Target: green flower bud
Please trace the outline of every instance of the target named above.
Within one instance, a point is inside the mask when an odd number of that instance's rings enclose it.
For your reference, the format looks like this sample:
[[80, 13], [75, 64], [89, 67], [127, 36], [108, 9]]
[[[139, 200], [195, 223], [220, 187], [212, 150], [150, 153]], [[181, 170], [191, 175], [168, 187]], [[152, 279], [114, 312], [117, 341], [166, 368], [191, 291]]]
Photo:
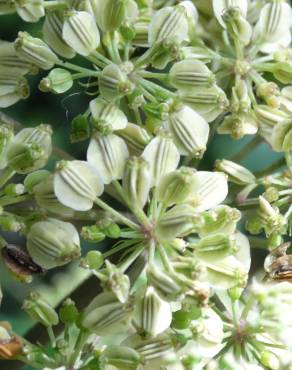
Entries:
[[246, 17], [248, 8], [248, 2], [245, 0], [214, 0], [212, 1], [213, 5], [213, 8], [214, 14], [221, 26], [225, 28], [226, 26], [222, 16], [223, 16], [224, 12], [229, 9], [236, 8], [241, 13], [243, 17]]
[[79, 313], [74, 302], [69, 298], [63, 302], [63, 303], [61, 308], [59, 312], [59, 316], [62, 323], [66, 324], [67, 323], [75, 323], [79, 315]]
[[133, 66], [129, 61], [123, 65], [119, 66], [115, 64], [111, 64], [105, 67], [101, 73], [99, 77], [99, 87], [100, 93], [105, 100], [111, 101], [124, 96], [131, 94], [134, 90], [135, 86], [129, 79], [128, 74], [133, 70]]
[[292, 83], [292, 63], [290, 62], [279, 62], [274, 64], [271, 71], [276, 79], [282, 83], [284, 84], [288, 84]]
[[120, 237], [121, 233], [121, 230], [119, 226], [110, 219], [106, 218], [97, 222], [97, 225], [98, 227], [107, 237], [116, 239]]
[[149, 164], [142, 158], [135, 157], [131, 157], [127, 160], [123, 176], [123, 188], [126, 196], [129, 202], [133, 207], [142, 208], [144, 207], [148, 199], [150, 188], [150, 181]]
[[75, 143], [80, 141], [87, 140], [90, 136], [90, 127], [89, 123], [87, 119], [84, 115], [80, 114], [79, 114], [72, 120], [70, 130], [70, 139], [71, 143]]
[[140, 156], [145, 148], [147, 144], [149, 144], [151, 137], [146, 130], [138, 125], [132, 123], [128, 123], [126, 127], [123, 129], [118, 131], [117, 134], [123, 138], [127, 145], [129, 150], [130, 154], [136, 156]]
[[168, 329], [171, 323], [172, 317], [171, 307], [169, 303], [161, 299], [152, 286], [148, 286], [144, 292], [138, 296], [136, 305], [134, 321], [139, 333], [140, 332], [143, 335], [150, 336], [154, 337]]
[[207, 122], [198, 114], [194, 110], [189, 107], [185, 105], [178, 106], [170, 113], [166, 122], [165, 123], [172, 135], [174, 142], [182, 155], [186, 155], [194, 157], [201, 158], [206, 149], [206, 147], [209, 135], [209, 126]]
[[103, 193], [104, 188], [101, 177], [95, 168], [87, 162], [74, 160], [75, 161], [62, 161], [57, 164], [56, 172], [54, 176], [54, 192], [60, 202], [66, 206], [79, 211], [85, 211], [92, 208], [94, 200]]
[[183, 167], [178, 170], [169, 173], [162, 178], [158, 186], [157, 191], [157, 200], [168, 206], [185, 202], [191, 192], [196, 188], [197, 182], [194, 172], [191, 168]]
[[292, 121], [290, 120], [288, 121], [280, 122], [273, 128], [271, 142], [272, 140], [272, 149], [278, 152], [286, 152], [292, 149]]
[[86, 226], [82, 227], [81, 233], [81, 237], [87, 241], [90, 242], [94, 243], [98, 243], [104, 240], [105, 238], [105, 234], [102, 232], [101, 231], [99, 227], [95, 225], [91, 225], [93, 226]]
[[96, 25], [94, 17], [89, 13], [81, 11], [80, 12], [72, 10], [66, 14], [64, 23], [63, 27], [62, 36], [65, 42], [74, 50], [79, 54], [85, 56], [89, 55], [99, 46], [100, 42], [100, 36], [99, 31]]
[[73, 85], [73, 80], [72, 76], [70, 72], [64, 69], [60, 68], [54, 68], [48, 75], [48, 76], [42, 79], [39, 85], [39, 89], [44, 92], [51, 92], [56, 94], [60, 94], [65, 92], [69, 90]]
[[264, 229], [267, 236], [271, 236], [271, 234], [276, 233], [282, 234], [285, 233], [287, 225], [286, 226], [286, 221], [284, 216], [280, 214], [279, 210], [277, 207], [273, 207], [263, 196], [259, 196], [259, 206], [258, 215], [260, 224], [263, 229]]
[[223, 20], [226, 26], [227, 30], [227, 31], [231, 36], [232, 37], [239, 40], [244, 46], [248, 45], [252, 36], [252, 27], [244, 17], [240, 9], [235, 7], [233, 7], [226, 10], [223, 15]]
[[179, 44], [188, 39], [189, 26], [188, 21], [186, 14], [186, 10], [180, 6], [176, 6], [174, 7], [165, 7], [157, 11], [153, 16], [150, 23], [149, 30], [149, 43], [150, 45], [162, 43], [175, 43]]
[[228, 176], [228, 180], [234, 183], [241, 185], [245, 185], [252, 184], [256, 182], [256, 179], [254, 175], [248, 170], [244, 167], [238, 164], [228, 160], [217, 160], [215, 163], [215, 169], [219, 171], [221, 171], [227, 174]]
[[280, 369], [280, 361], [278, 357], [273, 353], [269, 351], [265, 351], [261, 353], [260, 360], [261, 364], [269, 369], [273, 370], [277, 370]]
[[191, 91], [182, 93], [181, 99], [185, 104], [189, 105], [192, 109], [198, 113], [209, 122], [213, 121], [215, 119], [228, 107], [229, 103], [227, 98], [223, 90], [216, 86], [207, 89]]
[[38, 322], [47, 327], [54, 326], [59, 323], [59, 319], [57, 314], [53, 307], [44, 299], [37, 293], [31, 293], [29, 297], [24, 301], [23, 308], [32, 318], [34, 320]]
[[210, 53], [206, 47], [198, 46], [186, 46], [180, 48], [180, 55], [179, 59], [182, 60], [188, 59], [191, 60], [199, 60], [204, 63], [207, 63], [211, 61], [212, 57]]
[[175, 63], [170, 70], [169, 75], [170, 81], [172, 85], [178, 89], [183, 90], [192, 90], [196, 88], [204, 88], [211, 87], [215, 82], [215, 76], [208, 68], [204, 63], [198, 60], [191, 59], [188, 59]]
[[74, 214], [74, 210], [60, 203], [54, 192], [54, 175], [49, 175], [42, 179], [42, 181], [35, 185], [32, 190], [32, 194], [33, 194], [37, 204], [41, 207], [55, 214], [59, 214], [68, 217], [72, 217]]
[[0, 42], [0, 73], [5, 73], [13, 75], [24, 75], [30, 72], [31, 73], [35, 72], [35, 67], [31, 64], [24, 60], [19, 57], [16, 52], [13, 43], [7, 42]]
[[105, 262], [106, 269], [102, 271], [103, 276], [97, 275], [100, 276], [101, 282], [102, 287], [107, 291], [111, 291], [117, 298], [119, 302], [124, 303], [128, 300], [129, 296], [130, 288], [130, 281], [128, 276], [120, 271], [116, 266], [112, 264], [107, 260]]
[[171, 337], [165, 333], [159, 335], [154, 338], [143, 338], [137, 334], [132, 335], [122, 342], [121, 344], [132, 348], [138, 352], [146, 363], [150, 367], [151, 362], [157, 360], [160, 367], [167, 364], [172, 362], [175, 358], [174, 348], [174, 344]]
[[3, 125], [0, 121], [0, 169], [4, 169], [7, 165], [7, 150], [9, 146], [9, 145], [12, 141], [14, 136], [13, 129], [11, 126], [4, 124]]
[[46, 70], [51, 69], [58, 60], [57, 56], [53, 52], [48, 46], [47, 44], [40, 39], [32, 37], [28, 33], [24, 32], [19, 32], [18, 37], [15, 41], [14, 46], [15, 44], [15, 49], [19, 57], [25, 60], [30, 63], [35, 65], [40, 68]]
[[116, 104], [107, 102], [107, 101], [100, 98], [96, 98], [90, 102], [90, 109], [93, 123], [96, 128], [100, 130], [104, 129], [108, 129], [110, 131], [121, 130], [127, 127], [127, 117], [121, 109], [120, 110]]
[[233, 235], [217, 234], [213, 234], [215, 235], [206, 236], [198, 242], [191, 243], [190, 245], [194, 250], [197, 255], [205, 254], [209, 254], [213, 256], [220, 256], [229, 255], [234, 253], [238, 250], [238, 246], [235, 238]]
[[[20, 222], [17, 217], [13, 215], [8, 213], [9, 214], [1, 214], [0, 216], [0, 226], [3, 231], [14, 232], [19, 232], [24, 227], [23, 223]], [[1, 213], [3, 212], [3, 209], [1, 209]]]
[[55, 11], [53, 12], [47, 12], [46, 14], [45, 21], [43, 27], [43, 34], [45, 42], [58, 54], [63, 57], [68, 59], [73, 58], [76, 54], [74, 50], [65, 42], [62, 35], [62, 31], [64, 23], [64, 17], [62, 11]]
[[228, 207], [229, 206], [222, 205], [201, 214], [203, 221], [202, 225], [199, 229], [199, 235], [202, 237], [212, 234], [221, 233], [229, 234], [233, 234], [236, 228], [237, 223], [241, 217], [241, 213], [237, 209]]
[[156, 265], [150, 264], [147, 268], [146, 275], [147, 273], [147, 279], [149, 284], [154, 287], [161, 297], [167, 301], [171, 301], [176, 300], [182, 296], [182, 288], [178, 282], [167, 272], [162, 270]]
[[25, 189], [24, 185], [20, 183], [16, 184], [15, 183], [11, 183], [7, 185], [6, 185], [4, 189], [4, 191], [5, 195], [14, 197], [17, 196], [24, 194], [25, 190]]
[[110, 365], [120, 370], [136, 370], [143, 360], [140, 354], [135, 350], [131, 348], [124, 346], [119, 346], [111, 345], [106, 348], [102, 353], [99, 360], [101, 364], [105, 365]]
[[85, 310], [81, 322], [82, 326], [92, 332], [98, 335], [108, 335], [118, 333], [127, 330], [128, 326], [133, 314], [134, 307], [133, 303], [131, 299], [125, 303], [121, 303], [116, 297], [113, 293], [108, 292], [99, 294], [89, 305]]
[[180, 160], [180, 156], [178, 150], [168, 135], [162, 132], [160, 132], [155, 138], [151, 140], [144, 150], [142, 156], [150, 165], [150, 174], [152, 181], [152, 186], [157, 186], [164, 175], [176, 169]]
[[187, 329], [189, 328], [192, 320], [187, 311], [179, 310], [173, 313], [173, 319], [171, 325], [174, 329], [180, 330]]
[[89, 251], [86, 256], [82, 261], [82, 266], [89, 269], [98, 271], [102, 266], [104, 264], [104, 260], [103, 255], [101, 252], [97, 251]]
[[125, 0], [105, 0], [99, 2], [95, 14], [98, 26], [105, 32], [113, 31], [118, 29], [122, 24], [128, 16], [131, 16], [131, 8], [129, 7], [133, 6], [136, 8], [132, 10], [134, 13], [132, 16], [136, 17], [135, 16], [137, 12], [137, 5], [133, 1]]
[[46, 269], [50, 269], [59, 266], [61, 266], [79, 257], [80, 255], [80, 242], [78, 232], [72, 224], [57, 220], [57, 219], [50, 218], [46, 221], [41, 221], [33, 224], [27, 236], [27, 249], [34, 262]]
[[148, 37], [148, 33], [150, 21], [150, 17], [145, 16], [143, 17], [138, 18], [134, 24], [134, 30], [135, 32], [134, 37], [132, 41], [133, 46], [143, 47], [145, 48], [149, 47]]
[[45, 10], [43, 2], [43, 0], [15, 0], [16, 10], [18, 14], [24, 21], [29, 22], [38, 22], [45, 14]]
[[121, 138], [116, 135], [112, 134], [106, 135], [100, 135], [96, 134], [91, 140], [87, 152], [87, 159], [90, 164], [98, 170], [101, 176], [104, 183], [108, 184], [115, 180], [122, 178], [125, 165], [127, 159], [129, 155], [127, 147], [125, 142]]
[[155, 228], [155, 232], [159, 239], [164, 240], [169, 240], [178, 237], [186, 236], [195, 230], [200, 222], [200, 218], [193, 207], [189, 205], [185, 204], [181, 204], [174, 207], [167, 211], [158, 221]]
[[27, 175], [24, 180], [24, 185], [25, 189], [29, 194], [33, 194], [33, 188], [47, 178], [50, 174], [50, 172], [46, 170], [37, 170], [39, 171], [35, 171]]
[[267, 104], [273, 108], [279, 108], [280, 104], [280, 90], [278, 86], [278, 85], [273, 82], [263, 82], [257, 86], [257, 95], [263, 99]]
[[26, 99], [30, 96], [30, 91], [28, 83], [25, 78], [18, 75], [9, 75], [0, 73], [0, 108], [5, 108], [10, 106], [22, 99]]
[[9, 167], [18, 173], [25, 174], [41, 168], [45, 166], [52, 151], [52, 131], [50, 126], [41, 124], [35, 128], [26, 128], [21, 130], [14, 138], [7, 151], [7, 161]]

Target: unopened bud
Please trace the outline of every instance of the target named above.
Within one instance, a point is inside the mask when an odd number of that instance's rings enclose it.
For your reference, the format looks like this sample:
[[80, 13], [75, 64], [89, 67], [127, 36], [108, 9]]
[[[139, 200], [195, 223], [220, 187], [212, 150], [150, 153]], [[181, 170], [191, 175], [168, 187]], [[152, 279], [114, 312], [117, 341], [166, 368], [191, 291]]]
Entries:
[[44, 299], [37, 293], [31, 293], [29, 297], [24, 301], [23, 308], [35, 321], [39, 322], [43, 325], [48, 327], [57, 325], [59, 321], [58, 315], [52, 306]]

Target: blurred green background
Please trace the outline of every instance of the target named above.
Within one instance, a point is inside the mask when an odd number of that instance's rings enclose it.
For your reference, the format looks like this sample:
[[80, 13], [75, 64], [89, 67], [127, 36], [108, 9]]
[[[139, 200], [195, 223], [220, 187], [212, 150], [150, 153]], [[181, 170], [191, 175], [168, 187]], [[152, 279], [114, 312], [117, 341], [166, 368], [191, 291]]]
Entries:
[[[78, 86], [65, 95], [61, 96], [42, 93], [37, 88], [41, 75], [29, 77], [31, 89], [31, 95], [29, 99], [21, 102], [3, 111], [26, 126], [32, 126], [42, 123], [52, 124], [54, 131], [54, 144], [64, 149], [78, 159], [85, 159], [87, 143], [70, 145], [68, 134], [71, 120], [77, 114], [86, 110], [88, 103], [92, 98], [82, 93], [82, 87]], [[86, 272], [74, 265], [56, 270], [51, 274], [42, 277], [36, 278], [32, 284], [26, 285], [13, 280], [8, 274], [5, 267], [0, 264], [0, 280], [4, 295], [3, 301], [0, 311], [0, 320], [6, 320], [12, 323], [15, 331], [23, 335], [33, 324], [21, 309], [21, 305], [24, 297], [31, 290], [39, 290], [52, 304], [56, 304], [77, 284], [86, 278]], [[238, 141], [232, 140], [228, 137], [215, 135], [200, 166], [203, 169], [212, 169], [215, 159], [222, 158], [228, 159], [250, 140], [249, 138]], [[22, 22], [18, 16], [0, 16], [0, 39], [10, 41], [15, 39], [19, 30], [25, 30], [36, 36], [41, 36], [41, 22], [36, 25]], [[252, 170], [258, 170], [264, 168], [280, 156], [272, 152], [266, 144], [261, 144], [258, 149], [253, 151], [242, 163]], [[14, 235], [5, 235], [11, 243], [24, 243], [24, 240], [18, 238]], [[53, 167], [53, 161], [48, 166]], [[108, 247], [104, 244], [103, 248]]]

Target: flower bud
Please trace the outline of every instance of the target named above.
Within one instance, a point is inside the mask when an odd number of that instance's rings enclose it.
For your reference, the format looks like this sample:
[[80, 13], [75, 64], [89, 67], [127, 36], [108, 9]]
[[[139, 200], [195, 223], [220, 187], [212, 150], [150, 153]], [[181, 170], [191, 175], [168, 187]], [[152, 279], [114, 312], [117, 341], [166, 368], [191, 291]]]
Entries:
[[86, 226], [82, 227], [81, 234], [80, 234], [82, 238], [89, 242], [96, 243], [98, 243], [105, 239], [105, 234], [102, 232], [101, 232], [99, 227], [95, 225], [91, 225], [93, 226]]
[[138, 331], [140, 333], [144, 336], [150, 336], [154, 337], [168, 329], [171, 323], [172, 317], [171, 307], [169, 303], [161, 299], [152, 286], [148, 286], [144, 292], [138, 296], [137, 301], [134, 320]]
[[157, 200], [168, 206], [175, 204], [183, 203], [187, 199], [189, 195], [195, 188], [197, 184], [196, 177], [194, 176], [194, 172], [191, 168], [183, 167], [178, 170], [169, 173], [164, 176], [161, 180], [158, 186], [157, 193]]
[[129, 347], [112, 345], [106, 348], [102, 353], [99, 359], [101, 364], [105, 365], [109, 365], [120, 370], [136, 370], [143, 360], [142, 359], [140, 354], [135, 350]]
[[273, 150], [277, 151], [278, 152], [286, 152], [292, 149], [292, 120], [286, 120], [288, 121], [280, 122], [273, 128], [271, 141]]
[[45, 42], [58, 54], [63, 57], [68, 59], [73, 58], [76, 54], [74, 50], [65, 42], [62, 35], [62, 32], [64, 21], [63, 11], [56, 11], [50, 12], [49, 10], [46, 14], [45, 21], [43, 27], [43, 33]]
[[3, 215], [3, 209], [1, 209], [0, 222], [0, 226], [3, 231], [12, 232], [19, 232], [20, 230], [24, 228], [24, 224], [20, 222], [19, 218], [16, 216], [10, 213], [4, 213]]
[[138, 125], [132, 123], [128, 123], [126, 127], [123, 129], [118, 131], [117, 134], [123, 138], [127, 145], [129, 150], [130, 154], [136, 156], [140, 156], [148, 143], [150, 142], [151, 138], [151, 137], [146, 130]]
[[79, 54], [85, 56], [89, 55], [99, 46], [100, 42], [100, 36], [99, 31], [96, 25], [94, 17], [89, 13], [81, 11], [70, 10], [66, 15], [63, 27], [62, 36], [65, 42], [74, 50]]
[[54, 176], [54, 192], [60, 202], [67, 207], [72, 208], [78, 211], [85, 211], [92, 208], [94, 200], [103, 193], [104, 188], [101, 177], [95, 168], [87, 162], [74, 160], [75, 161], [62, 161], [57, 164], [56, 172]]
[[246, 17], [248, 8], [248, 1], [246, 0], [212, 0], [214, 14], [221, 26], [225, 28], [226, 26], [222, 16], [227, 10], [234, 8], [238, 9], [239, 10], [243, 17]]
[[272, 3], [268, 3], [263, 6], [260, 13], [257, 24], [256, 23], [253, 36], [253, 40], [261, 40], [260, 51], [267, 53], [273, 52], [283, 48], [284, 47], [288, 47], [291, 41], [290, 28], [290, 23], [291, 9], [288, 3], [280, 1], [273, 1]]
[[170, 81], [172, 85], [178, 89], [183, 90], [192, 90], [196, 88], [204, 88], [211, 87], [215, 82], [215, 76], [208, 68], [204, 63], [198, 60], [191, 59], [188, 59], [175, 63], [170, 70], [169, 74]]
[[133, 83], [128, 79], [128, 73], [132, 71], [133, 65], [129, 62], [121, 66], [115, 64], [111, 64], [105, 67], [101, 73], [99, 77], [99, 88], [101, 96], [105, 99], [109, 101], [119, 98], [132, 93], [135, 87]]
[[215, 235], [206, 236], [198, 242], [191, 243], [190, 245], [194, 250], [197, 255], [201, 255], [202, 254], [206, 255], [209, 253], [214, 256], [221, 256], [228, 255], [232, 254], [238, 250], [238, 245], [236, 244], [236, 240], [233, 235], [217, 234], [213, 234]]
[[24, 32], [19, 32], [18, 37], [15, 41], [14, 46], [15, 44], [15, 49], [20, 58], [22, 58], [28, 62], [33, 64], [42, 69], [46, 70], [51, 69], [58, 60], [57, 56], [53, 52], [48, 46], [47, 44], [40, 39], [32, 37], [28, 33]]
[[71, 143], [74, 143], [86, 140], [90, 137], [90, 126], [88, 120], [84, 115], [80, 114], [73, 118], [71, 122], [70, 133], [70, 139]]
[[178, 151], [175, 145], [167, 134], [160, 132], [146, 147], [143, 152], [142, 156], [150, 165], [150, 173], [152, 181], [152, 186], [157, 186], [161, 178], [166, 174], [176, 169], [180, 160], [180, 156]]
[[263, 99], [268, 105], [274, 108], [279, 108], [280, 102], [280, 90], [278, 86], [278, 85], [273, 82], [263, 82], [257, 86], [257, 95]]
[[109, 218], [105, 218], [103, 219], [98, 221], [97, 224], [98, 227], [107, 237], [111, 238], [116, 239], [120, 238], [121, 234], [121, 230], [119, 226], [110, 219]]
[[15, 12], [16, 10], [16, 5], [14, 0], [2, 0], [0, 3], [0, 15], [10, 14]]
[[148, 48], [149, 46], [148, 35], [149, 25], [151, 20], [150, 17], [142, 16], [137, 19], [133, 25], [134, 27], [134, 36], [132, 42], [133, 46], [143, 47], [144, 48]]
[[272, 68], [271, 71], [276, 79], [279, 81], [284, 84], [288, 84], [292, 83], [292, 63], [290, 62], [277, 62], [279, 63], [275, 63]]
[[16, 10], [18, 14], [24, 21], [29, 22], [38, 22], [45, 14], [45, 10], [43, 2], [43, 0], [38, 0], [34, 1], [28, 0], [16, 0], [15, 2], [16, 6]]
[[241, 10], [239, 8], [233, 7], [224, 11], [223, 16], [223, 20], [226, 26], [228, 34], [229, 34], [240, 42], [245, 46], [249, 44], [252, 34], [252, 28], [251, 26], [242, 14]]
[[90, 164], [98, 170], [101, 176], [104, 183], [108, 184], [115, 180], [122, 178], [125, 165], [127, 159], [129, 155], [127, 147], [125, 142], [121, 138], [116, 135], [112, 134], [106, 135], [102, 135], [96, 134], [91, 140], [87, 152], [87, 159]]
[[49, 125], [45, 125], [41, 124], [35, 128], [26, 128], [21, 130], [14, 138], [7, 151], [7, 162], [9, 167], [18, 173], [25, 174], [41, 168], [45, 166], [52, 151], [52, 131]]
[[207, 122], [198, 114], [192, 109], [185, 105], [181, 105], [183, 106], [179, 106], [170, 113], [166, 122], [166, 125], [169, 129], [172, 135], [174, 142], [182, 155], [186, 155], [194, 157], [201, 158], [206, 149], [206, 147], [209, 135], [209, 126]]
[[162, 270], [156, 265], [150, 264], [147, 268], [146, 275], [147, 273], [147, 279], [149, 284], [154, 287], [154, 288], [164, 300], [169, 301], [177, 300], [182, 294], [182, 288], [176, 280], [167, 272]]
[[37, 293], [31, 293], [29, 297], [25, 300], [23, 304], [23, 308], [32, 318], [34, 320], [38, 322], [47, 327], [54, 326], [59, 323], [59, 319], [57, 314], [53, 307]]
[[31, 73], [35, 72], [35, 67], [31, 64], [19, 57], [16, 52], [13, 43], [9, 42], [0, 42], [0, 73], [5, 73], [10, 74], [15, 76], [18, 75], [24, 75], [30, 72]]
[[0, 108], [5, 108], [10, 106], [22, 99], [26, 99], [30, 96], [30, 91], [29, 86], [27, 80], [23, 77], [16, 75], [2, 74], [2, 71], [0, 74]]
[[13, 129], [11, 126], [4, 124], [0, 123], [0, 169], [4, 169], [7, 165], [7, 150], [9, 146], [9, 145], [12, 141], [14, 136]]
[[134, 307], [133, 303], [131, 299], [125, 303], [121, 303], [116, 297], [113, 293], [100, 293], [89, 305], [84, 311], [81, 323], [83, 327], [94, 333], [98, 335], [108, 335], [117, 333], [122, 332], [127, 329], [133, 313]]
[[197, 171], [194, 175], [197, 179], [197, 188], [190, 195], [187, 202], [193, 206], [196, 212], [202, 212], [215, 207], [225, 200], [228, 193], [228, 188], [227, 177], [224, 173], [217, 172]]
[[104, 260], [103, 255], [102, 253], [98, 251], [92, 250], [93, 251], [89, 251], [86, 256], [82, 261], [82, 267], [88, 268], [89, 269], [98, 271], [103, 265], [104, 264]]
[[228, 107], [229, 103], [227, 98], [223, 90], [216, 86], [207, 89], [191, 91], [182, 93], [181, 98], [183, 102], [191, 107], [195, 111], [198, 113], [209, 122], [213, 121], [215, 119]]
[[209, 211], [202, 213], [203, 222], [202, 226], [198, 230], [200, 236], [203, 237], [211, 234], [222, 233], [229, 234], [233, 234], [236, 228], [237, 223], [241, 217], [241, 213], [237, 209], [228, 207], [228, 206], [223, 205], [215, 208]]
[[173, 7], [165, 7], [155, 12], [151, 20], [149, 28], [149, 43], [150, 45], [162, 43], [175, 43], [179, 44], [188, 39], [189, 26], [187, 17], [186, 16], [186, 11], [183, 7], [179, 6]]
[[11, 184], [6, 185], [4, 189], [4, 191], [5, 195], [15, 197], [21, 195], [25, 193], [25, 189], [24, 185], [20, 183], [17, 184], [13, 183], [9, 183]]
[[132, 335], [122, 342], [122, 344], [130, 347], [137, 351], [141, 355], [143, 359], [149, 367], [149, 369], [155, 367], [150, 367], [151, 362], [157, 360], [160, 367], [164, 364], [170, 363], [174, 360], [175, 356], [174, 351], [174, 344], [171, 338], [168, 334], [164, 333], [159, 335], [154, 338], [143, 338], [137, 334]]
[[33, 187], [32, 192], [37, 203], [40, 207], [45, 209], [55, 214], [59, 214], [64, 216], [71, 217], [74, 215], [74, 210], [60, 203], [54, 192], [54, 175], [49, 175]]
[[107, 129], [110, 131], [121, 130], [126, 128], [127, 124], [127, 118], [123, 111], [119, 109], [116, 104], [107, 102], [107, 101], [100, 98], [96, 98], [90, 102], [90, 109], [94, 126], [99, 130]]
[[128, 300], [129, 296], [130, 288], [130, 281], [128, 276], [120, 271], [116, 266], [112, 264], [106, 259], [105, 264], [106, 268], [103, 271], [104, 275], [101, 279], [101, 284], [104, 289], [113, 293], [119, 301], [119, 302], [124, 303]]
[[73, 81], [72, 76], [70, 72], [64, 69], [60, 68], [54, 68], [48, 75], [48, 76], [42, 79], [39, 85], [39, 89], [44, 92], [51, 92], [56, 94], [60, 94], [65, 92], [69, 90], [73, 85]]
[[189, 234], [194, 231], [200, 222], [200, 218], [193, 207], [189, 205], [185, 204], [181, 204], [174, 207], [167, 211], [157, 222], [155, 230], [156, 234], [160, 239], [165, 240], [169, 240], [177, 237], [181, 237]]
[[59, 313], [60, 320], [65, 324], [68, 323], [75, 323], [79, 315], [79, 313], [74, 302], [69, 298], [68, 297], [63, 303]]
[[26, 176], [23, 183], [26, 191], [30, 194], [34, 193], [33, 192], [33, 188], [37, 185], [42, 181], [46, 179], [50, 174], [50, 172], [46, 170], [38, 170], [31, 173]]
[[259, 208], [258, 213], [259, 221], [261, 226], [265, 231], [266, 235], [269, 236], [274, 233], [278, 233], [281, 234], [285, 233], [287, 225], [286, 226], [286, 221], [284, 216], [280, 214], [279, 210], [277, 207], [273, 207], [263, 196], [259, 196]]
[[179, 59], [183, 60], [187, 59], [192, 60], [199, 60], [204, 63], [207, 63], [211, 61], [212, 57], [209, 51], [206, 47], [198, 46], [184, 46], [180, 48], [180, 54]]
[[49, 218], [49, 220], [37, 222], [33, 224], [27, 236], [27, 249], [34, 262], [46, 269], [50, 269], [59, 266], [61, 266], [79, 257], [80, 255], [80, 242], [78, 232], [72, 224], [57, 220], [58, 219]]
[[234, 183], [241, 185], [245, 185], [252, 184], [256, 182], [256, 179], [254, 175], [248, 170], [244, 167], [234, 162], [227, 160], [218, 160], [215, 162], [215, 166], [216, 170], [221, 171], [227, 174], [228, 176], [228, 180]]
[[261, 353], [260, 360], [261, 364], [269, 369], [273, 370], [277, 370], [280, 369], [280, 362], [278, 357], [272, 352], [268, 351], [265, 351]]
[[123, 176], [123, 188], [126, 196], [130, 204], [134, 207], [143, 208], [145, 205], [148, 199], [150, 188], [150, 181], [149, 164], [142, 158], [135, 157], [131, 157], [127, 160]]

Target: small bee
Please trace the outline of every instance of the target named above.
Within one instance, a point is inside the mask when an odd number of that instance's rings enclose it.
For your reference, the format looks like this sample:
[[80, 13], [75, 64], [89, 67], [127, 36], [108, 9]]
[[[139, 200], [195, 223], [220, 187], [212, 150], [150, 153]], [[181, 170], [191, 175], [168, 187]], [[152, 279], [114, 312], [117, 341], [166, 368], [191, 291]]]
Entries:
[[36, 264], [31, 258], [25, 248], [15, 245], [9, 244], [3, 247], [1, 251], [3, 260], [8, 269], [21, 281], [30, 282], [32, 279], [32, 275], [38, 274], [42, 274], [46, 272], [43, 268]]
[[286, 253], [288, 248], [290, 247], [290, 243], [285, 243], [272, 250], [266, 258], [264, 266], [268, 276], [267, 276], [270, 280], [279, 281], [285, 281], [292, 282], [292, 255], [289, 255]]

